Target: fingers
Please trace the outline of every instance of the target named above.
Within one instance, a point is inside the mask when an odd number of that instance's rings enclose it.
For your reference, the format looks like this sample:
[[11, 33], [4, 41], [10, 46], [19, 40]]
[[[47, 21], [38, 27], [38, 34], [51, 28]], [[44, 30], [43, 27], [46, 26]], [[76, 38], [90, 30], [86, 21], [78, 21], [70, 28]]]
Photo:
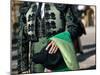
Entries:
[[[46, 48], [47, 51], [49, 49], [49, 51], [48, 52], [49, 54], [53, 54], [57, 52], [58, 48], [56, 45], [54, 41], [51, 41]], [[49, 47], [51, 47], [49, 48]]]
[[47, 52], [50, 54], [55, 54], [57, 52], [58, 48], [55, 43], [56, 42], [52, 41], [47, 45], [46, 50], [50, 50]]
[[46, 48], [47, 51], [51, 45], [52, 45], [53, 41], [51, 41]]
[[58, 48], [57, 46], [53, 53], [55, 54], [57, 52]]
[[49, 54], [53, 54], [56, 48], [55, 44], [54, 46], [53, 44], [49, 51]]

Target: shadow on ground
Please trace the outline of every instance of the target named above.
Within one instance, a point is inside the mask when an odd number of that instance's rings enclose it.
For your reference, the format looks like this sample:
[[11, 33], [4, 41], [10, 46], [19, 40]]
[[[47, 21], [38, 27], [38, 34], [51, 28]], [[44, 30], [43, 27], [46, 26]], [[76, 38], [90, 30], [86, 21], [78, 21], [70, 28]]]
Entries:
[[96, 50], [94, 48], [93, 50], [86, 53], [82, 54], [78, 56], [77, 57], [79, 62], [81, 62], [85, 60], [93, 55], [97, 54], [96, 53]]
[[[96, 55], [96, 44], [90, 44], [88, 45], [84, 45], [83, 47], [83, 51], [84, 53], [77, 56], [79, 62], [83, 62], [89, 58], [90, 57], [94, 55]], [[90, 67], [87, 66], [86, 68], [82, 69], [79, 70], [87, 70], [96, 69], [96, 64], [93, 65], [89, 66]], [[87, 62], [89, 62], [88, 60]], [[96, 59], [96, 58], [95, 57], [95, 59]], [[94, 62], [94, 61], [93, 60], [93, 62]], [[95, 62], [96, 62], [96, 61], [95, 60]]]

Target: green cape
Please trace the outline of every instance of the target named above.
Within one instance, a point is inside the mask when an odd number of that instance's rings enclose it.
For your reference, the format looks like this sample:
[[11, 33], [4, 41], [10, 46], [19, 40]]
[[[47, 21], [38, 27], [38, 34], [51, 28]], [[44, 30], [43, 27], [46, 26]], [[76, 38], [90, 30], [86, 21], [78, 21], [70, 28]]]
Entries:
[[50, 40], [53, 40], [56, 44], [60, 50], [61, 53], [65, 62], [66, 66], [67, 67], [71, 70], [75, 70], [79, 69], [79, 65], [77, 61], [74, 47], [71, 39], [70, 34], [69, 32], [63, 32], [61, 33], [56, 35], [50, 38]]

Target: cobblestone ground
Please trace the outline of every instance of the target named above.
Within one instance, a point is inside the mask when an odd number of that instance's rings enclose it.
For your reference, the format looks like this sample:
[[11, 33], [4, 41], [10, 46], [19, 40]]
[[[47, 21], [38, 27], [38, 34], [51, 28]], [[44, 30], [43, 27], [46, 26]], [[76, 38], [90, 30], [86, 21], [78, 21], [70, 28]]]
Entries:
[[84, 70], [91, 69], [95, 69], [96, 67], [96, 36], [95, 27], [90, 27], [86, 28], [87, 35], [83, 35], [81, 38], [81, 42], [83, 49], [84, 54], [80, 55], [78, 55], [79, 65], [80, 63], [80, 69], [86, 69]]

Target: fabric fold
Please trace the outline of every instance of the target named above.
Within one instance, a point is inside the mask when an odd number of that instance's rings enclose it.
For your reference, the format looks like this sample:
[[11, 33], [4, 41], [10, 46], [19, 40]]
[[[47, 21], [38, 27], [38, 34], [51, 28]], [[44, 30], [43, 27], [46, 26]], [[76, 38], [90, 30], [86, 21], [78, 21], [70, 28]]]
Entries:
[[71, 38], [70, 33], [66, 31], [67, 32], [63, 32], [54, 36], [49, 39], [53, 41], [54, 41], [58, 47], [61, 53], [65, 63], [67, 67], [71, 70], [75, 70], [79, 69], [79, 65], [77, 61], [75, 51]]

